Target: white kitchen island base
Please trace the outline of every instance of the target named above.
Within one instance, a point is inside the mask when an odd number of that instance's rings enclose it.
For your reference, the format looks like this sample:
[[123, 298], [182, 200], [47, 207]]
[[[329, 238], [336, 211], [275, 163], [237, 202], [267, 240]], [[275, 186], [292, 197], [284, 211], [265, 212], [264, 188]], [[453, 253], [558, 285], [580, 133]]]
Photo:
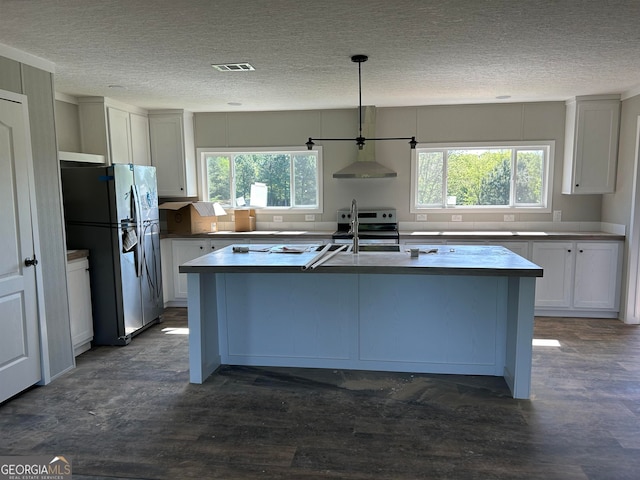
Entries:
[[503, 376], [515, 398], [529, 398], [530, 388], [535, 277], [502, 272], [463, 275], [458, 268], [453, 275], [412, 273], [406, 274], [355, 273], [358, 269], [343, 273], [338, 269], [325, 268], [314, 272], [293, 271], [283, 272], [202, 272], [188, 274], [188, 310], [190, 340], [190, 382], [201, 383], [222, 364], [264, 366], [278, 366]]

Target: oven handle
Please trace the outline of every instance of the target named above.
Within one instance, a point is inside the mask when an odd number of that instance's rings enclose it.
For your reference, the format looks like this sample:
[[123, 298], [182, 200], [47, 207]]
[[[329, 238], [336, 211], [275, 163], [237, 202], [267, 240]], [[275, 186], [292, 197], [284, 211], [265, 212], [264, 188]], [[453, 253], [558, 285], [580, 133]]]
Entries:
[[[399, 238], [372, 239], [364, 239], [359, 236], [359, 245], [366, 244], [399, 244]], [[350, 244], [354, 241], [352, 239], [338, 238], [333, 238], [331, 243], [340, 244]]]

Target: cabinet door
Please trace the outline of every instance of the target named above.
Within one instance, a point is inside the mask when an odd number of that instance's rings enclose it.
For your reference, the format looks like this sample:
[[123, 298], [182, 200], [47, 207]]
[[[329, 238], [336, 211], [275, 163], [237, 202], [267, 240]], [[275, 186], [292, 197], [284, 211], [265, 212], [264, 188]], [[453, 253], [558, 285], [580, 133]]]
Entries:
[[237, 245], [245, 245], [250, 244], [250, 240], [245, 238], [240, 238], [232, 240], [210, 240], [209, 251], [213, 251], [221, 249], [227, 246], [236, 244]]
[[154, 115], [149, 117], [151, 148], [151, 157], [152, 163], [157, 169], [158, 196], [187, 196], [184, 159], [183, 121], [180, 115]]
[[491, 243], [493, 244], [502, 246], [517, 254], [524, 258], [528, 259], [530, 258], [529, 253], [529, 243], [524, 241], [516, 241], [512, 242], [501, 242]]
[[614, 191], [615, 181], [615, 166], [618, 140], [619, 102], [585, 102], [578, 105], [576, 143], [576, 157], [578, 161], [576, 167], [576, 191], [583, 193], [608, 193]]
[[618, 273], [619, 244], [615, 242], [581, 242], [576, 244], [575, 276], [574, 293], [574, 308], [590, 308], [617, 309], [619, 305], [619, 296]]
[[599, 99], [597, 100], [581, 100], [567, 104], [566, 139], [562, 193], [586, 194], [610, 193], [615, 191], [615, 184], [619, 131], [620, 99]]
[[186, 262], [211, 252], [211, 244], [209, 240], [172, 240], [173, 273], [174, 297], [177, 300], [187, 299], [187, 275], [179, 272], [179, 266]]
[[[88, 259], [73, 260], [67, 264], [67, 271], [68, 291], [70, 312], [70, 326], [72, 338], [72, 342], [74, 349], [90, 342], [93, 338], [93, 325], [89, 269]], [[86, 350], [85, 348], [76, 353], [76, 354]]]
[[174, 299], [174, 289], [173, 285], [174, 277], [173, 273], [172, 240], [168, 238], [165, 238], [160, 241], [162, 279], [163, 291], [163, 298], [166, 306], [168, 302], [172, 302]]
[[130, 117], [129, 112], [109, 107], [108, 110], [109, 134], [109, 141], [111, 156], [111, 162], [122, 164], [132, 163], [131, 152]]
[[131, 138], [132, 164], [141, 165], [151, 165], [150, 154], [149, 124], [147, 116], [131, 113], [130, 116]]
[[536, 278], [535, 307], [570, 307], [571, 303], [572, 277], [574, 250], [573, 242], [533, 242], [532, 261], [543, 268], [543, 277]]
[[457, 245], [480, 246], [487, 245], [488, 243], [487, 241], [483, 240], [470, 240], [455, 239], [451, 240], [447, 240], [445, 244], [453, 246]]

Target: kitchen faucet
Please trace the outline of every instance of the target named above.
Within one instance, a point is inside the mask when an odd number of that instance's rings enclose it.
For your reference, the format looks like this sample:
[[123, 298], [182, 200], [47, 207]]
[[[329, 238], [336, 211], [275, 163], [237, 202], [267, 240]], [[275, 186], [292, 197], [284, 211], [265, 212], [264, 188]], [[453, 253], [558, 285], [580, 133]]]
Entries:
[[348, 233], [353, 235], [353, 239], [352, 254], [359, 254], [359, 245], [358, 232], [359, 226], [358, 215], [358, 211], [356, 199], [354, 198], [352, 201], [350, 214], [351, 220], [351, 225], [350, 229]]

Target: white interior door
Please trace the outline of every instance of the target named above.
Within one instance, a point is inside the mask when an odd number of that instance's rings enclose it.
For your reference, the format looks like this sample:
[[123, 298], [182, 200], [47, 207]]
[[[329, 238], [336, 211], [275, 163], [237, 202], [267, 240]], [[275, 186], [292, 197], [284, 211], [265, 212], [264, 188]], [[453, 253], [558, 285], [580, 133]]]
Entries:
[[[36, 265], [27, 266], [25, 260], [35, 258], [29, 173], [32, 163], [27, 108], [24, 97], [0, 92], [0, 189], [0, 226], [0, 315], [0, 402], [18, 393], [41, 380], [40, 351], [37, 311], [36, 284]], [[6, 98], [19, 99], [13, 101]]]

